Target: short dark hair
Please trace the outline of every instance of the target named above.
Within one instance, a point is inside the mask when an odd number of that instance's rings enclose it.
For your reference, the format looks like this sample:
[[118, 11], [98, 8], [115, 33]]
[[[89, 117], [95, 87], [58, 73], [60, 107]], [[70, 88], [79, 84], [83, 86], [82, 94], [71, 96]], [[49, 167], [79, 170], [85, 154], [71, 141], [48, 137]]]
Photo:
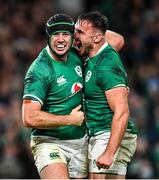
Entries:
[[102, 14], [101, 13], [97, 11], [93, 11], [93, 12], [84, 13], [80, 15], [77, 19], [77, 21], [81, 21], [86, 20], [90, 22], [92, 23], [90, 24], [94, 25], [92, 26], [98, 29], [102, 32], [105, 33], [108, 28], [108, 21], [107, 17]]
[[72, 36], [74, 33], [74, 22], [72, 18], [68, 15], [63, 13], [60, 13], [56, 14], [50, 17], [46, 24], [46, 32], [48, 36], [52, 36], [55, 33], [64, 31], [62, 32], [69, 32]]

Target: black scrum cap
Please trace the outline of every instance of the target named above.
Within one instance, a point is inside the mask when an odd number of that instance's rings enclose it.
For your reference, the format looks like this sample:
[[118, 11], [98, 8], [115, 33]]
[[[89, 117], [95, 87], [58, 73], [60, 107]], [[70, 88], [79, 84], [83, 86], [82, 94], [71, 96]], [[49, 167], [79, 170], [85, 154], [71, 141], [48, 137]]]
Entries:
[[55, 15], [50, 17], [46, 24], [46, 32], [49, 37], [56, 33], [61, 32], [67, 32], [71, 34], [72, 36], [74, 33], [74, 22], [71, 17], [65, 14], [59, 13], [60, 14], [55, 14]]

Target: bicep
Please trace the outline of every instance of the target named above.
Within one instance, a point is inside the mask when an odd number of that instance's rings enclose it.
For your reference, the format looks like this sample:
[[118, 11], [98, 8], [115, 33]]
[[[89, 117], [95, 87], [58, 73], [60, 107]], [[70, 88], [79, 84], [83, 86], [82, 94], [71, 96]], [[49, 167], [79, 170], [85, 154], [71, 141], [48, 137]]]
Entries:
[[113, 112], [121, 112], [127, 110], [128, 110], [128, 89], [125, 87], [118, 87], [116, 88], [115, 88], [105, 91], [105, 95], [107, 99], [108, 103], [110, 107]]
[[36, 101], [28, 100], [29, 99], [25, 99], [23, 100], [22, 109], [22, 115], [23, 123], [25, 124], [32, 115], [35, 114], [36, 111], [40, 111], [41, 110], [41, 106], [40, 102]]
[[24, 99], [23, 102], [23, 109], [26, 111], [39, 110], [41, 109], [41, 105], [40, 102], [26, 99]]

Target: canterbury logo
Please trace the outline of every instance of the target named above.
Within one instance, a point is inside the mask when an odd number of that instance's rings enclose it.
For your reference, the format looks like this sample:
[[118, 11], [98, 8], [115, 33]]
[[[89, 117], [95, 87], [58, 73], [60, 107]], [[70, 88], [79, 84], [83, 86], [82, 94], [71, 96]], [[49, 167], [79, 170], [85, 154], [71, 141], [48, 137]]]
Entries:
[[67, 83], [67, 81], [64, 76], [64, 75], [58, 78], [57, 79], [57, 83], [60, 85]]
[[52, 159], [61, 159], [59, 152], [54, 152], [50, 153], [51, 160]]

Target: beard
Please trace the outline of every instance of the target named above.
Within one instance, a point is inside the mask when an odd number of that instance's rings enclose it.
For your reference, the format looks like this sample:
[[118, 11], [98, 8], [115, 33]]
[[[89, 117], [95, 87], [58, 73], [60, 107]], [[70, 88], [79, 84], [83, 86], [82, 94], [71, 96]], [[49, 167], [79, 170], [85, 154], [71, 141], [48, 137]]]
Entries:
[[80, 57], [82, 57], [83, 60], [83, 57], [88, 57], [90, 53], [90, 52], [93, 48], [93, 46], [91, 42], [85, 42], [81, 43], [83, 42], [78, 38], [75, 38], [73, 44], [73, 45], [77, 51]]
[[85, 58], [89, 56], [90, 52], [93, 48], [92, 44], [85, 44], [83, 45], [82, 46], [80, 51], [79, 49], [79, 54], [80, 56]]

